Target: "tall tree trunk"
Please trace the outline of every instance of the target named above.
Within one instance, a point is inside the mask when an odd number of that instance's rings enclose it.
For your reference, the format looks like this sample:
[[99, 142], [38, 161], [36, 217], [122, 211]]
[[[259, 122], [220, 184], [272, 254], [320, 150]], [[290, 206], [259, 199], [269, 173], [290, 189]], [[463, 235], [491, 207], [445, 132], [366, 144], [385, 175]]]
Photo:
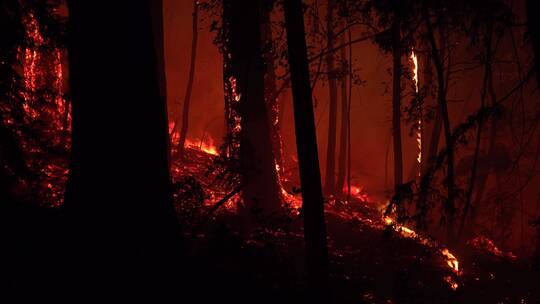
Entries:
[[265, 97], [271, 132], [273, 152], [274, 153], [275, 161], [279, 173], [283, 172], [283, 143], [281, 135], [281, 122], [280, 120], [282, 108], [282, 103], [278, 104], [279, 97], [277, 92], [276, 83], [276, 79], [274, 59], [275, 56], [272, 43], [273, 42], [271, 22], [271, 14], [274, 3], [274, 0], [264, 0], [261, 10], [261, 32], [263, 48], [263, 56], [266, 70], [265, 77]]
[[401, 76], [402, 72], [401, 59], [402, 55], [401, 44], [401, 32], [400, 34], [401, 20], [399, 10], [396, 9], [394, 17], [394, 21], [392, 27], [392, 45], [393, 67], [393, 85], [392, 108], [393, 149], [394, 153], [394, 190], [397, 194], [403, 182], [403, 169], [402, 152], [401, 129]]
[[[540, 20], [537, 16], [538, 8], [538, 2], [533, 0], [526, 0], [527, 23], [528, 33], [532, 43], [532, 47], [534, 54], [534, 58], [535, 72], [539, 89], [540, 87], [540, 24]], [[536, 247], [534, 255], [535, 263], [537, 268], [540, 268], [540, 213], [537, 220], [537, 228]]]
[[[189, 125], [189, 112], [193, 85], [195, 73], [196, 59], [197, 50], [198, 32], [198, 9], [199, 7], [198, 0], [193, 0], [192, 27], [192, 35], [191, 54], [189, 74], [186, 91], [183, 103], [182, 119], [180, 132], [179, 133], [179, 140], [177, 148], [177, 155], [180, 160], [182, 160], [184, 155], [184, 147]], [[175, 124], [178, 125], [178, 120]]]
[[[465, 224], [471, 204], [473, 194], [478, 170], [478, 163], [480, 155], [480, 148], [483, 125], [483, 120], [481, 116], [479, 117], [476, 136], [475, 148], [473, 158], [473, 162], [471, 170], [471, 174], [468, 187], [466, 194], [466, 199], [462, 216], [456, 240], [458, 242], [464, 231]], [[488, 83], [491, 79], [492, 41], [492, 29], [493, 25], [491, 20], [487, 25], [486, 36], [485, 41], [486, 47], [484, 76], [480, 99], [480, 112], [485, 108], [485, 103], [488, 87]]]
[[528, 34], [530, 38], [534, 55], [534, 67], [537, 81], [540, 88], [540, 29], [540, 21], [537, 16], [538, 8], [538, 2], [533, 0], [526, 0], [527, 24]]
[[[131, 1], [127, 10], [126, 3], [103, 1], [68, 1], [70, 41], [68, 45], [70, 77], [72, 97], [72, 151], [70, 168], [63, 209], [68, 221], [66, 244], [70, 244], [66, 254], [70, 264], [67, 276], [71, 278], [67, 284], [76, 291], [99, 294], [109, 291], [141, 294], [147, 291], [167, 291], [174, 281], [164, 277], [173, 275], [178, 234], [170, 187], [168, 167], [168, 140], [162, 45], [161, 1]], [[98, 276], [99, 280], [91, 281]]]
[[295, 129], [303, 203], [302, 204], [307, 265], [312, 298], [322, 303], [329, 303], [328, 284], [328, 254], [324, 213], [324, 204], [321, 183], [314, 116], [307, 55], [302, 4], [302, 0], [290, 0], [284, 2], [285, 21], [287, 34], [288, 53], [292, 88], [294, 113]]
[[[495, 113], [490, 116], [490, 132], [488, 144], [488, 150], [484, 158], [488, 160], [488, 164], [478, 169], [477, 180], [476, 178], [477, 189], [473, 205], [478, 206], [480, 205], [484, 195], [490, 173], [492, 169], [494, 160], [496, 157], [496, 149], [498, 130], [499, 132], [498, 125], [499, 119]], [[487, 86], [487, 94], [489, 95], [492, 107], [496, 107], [497, 100], [493, 83], [493, 74], [491, 70], [488, 75]], [[476, 219], [476, 212], [471, 215], [470, 221], [474, 223]]]
[[[343, 66], [347, 68], [342, 71], [342, 76], [340, 80], [341, 90], [341, 115], [340, 138], [340, 144], [338, 160], [338, 169], [336, 189], [336, 194], [343, 196], [345, 181], [347, 174], [347, 165], [348, 131], [348, 105], [347, 84], [347, 72], [351, 67], [351, 63], [348, 63], [347, 58], [346, 49], [344, 46], [341, 50], [341, 58], [343, 62]], [[341, 44], [345, 46], [345, 34], [343, 33], [341, 37]]]
[[331, 195], [335, 194], [335, 164], [336, 142], [337, 116], [337, 83], [334, 59], [334, 52], [330, 51], [334, 49], [334, 35], [333, 31], [334, 23], [333, 17], [335, 6], [335, 0], [327, 0], [327, 48], [329, 51], [326, 57], [327, 71], [329, 86], [329, 120], [327, 140], [326, 168], [325, 177], [325, 185], [324, 189], [326, 195]]
[[262, 0], [225, 0], [223, 4], [228, 6], [230, 17], [228, 24], [229, 28], [228, 45], [231, 75], [235, 80], [235, 100], [238, 104], [239, 113], [241, 118], [240, 129], [239, 162], [243, 187], [242, 196], [250, 217], [257, 214], [261, 220], [278, 214], [281, 208], [280, 192], [272, 148], [270, 125], [266, 108], [264, 92], [265, 74], [261, 44], [262, 40], [260, 28]]
[[[424, 134], [430, 134], [429, 141], [423, 140], [423, 154], [421, 167], [422, 167], [420, 182], [420, 192], [417, 205], [417, 213], [416, 226], [418, 229], [427, 230], [427, 223], [426, 219], [428, 208], [427, 203], [428, 193], [430, 189], [432, 176], [430, 171], [435, 164], [438, 152], [442, 124], [441, 120], [440, 107], [437, 100], [433, 100], [432, 96], [433, 80], [433, 61], [430, 49], [431, 47], [429, 42], [424, 42], [423, 49], [427, 50], [424, 55], [423, 69], [423, 79], [421, 82], [426, 91], [426, 95], [424, 100], [424, 104], [430, 105], [435, 107], [435, 116], [433, 121], [429, 124], [429, 128], [426, 128], [428, 125], [424, 123]], [[439, 32], [439, 36], [441, 44], [441, 57], [445, 58], [445, 43], [444, 32], [441, 28]]]
[[349, 70], [349, 93], [347, 107], [347, 201], [351, 201], [351, 172], [352, 158], [351, 154], [352, 150], [351, 139], [351, 106], [352, 102], [353, 70], [353, 47], [351, 43], [352, 39], [352, 31], [350, 27], [347, 30], [349, 45], [349, 56], [348, 60], [350, 65]]
[[[424, 158], [424, 170], [429, 169], [430, 165], [434, 163], [439, 151], [439, 145], [442, 123], [440, 108], [437, 100], [432, 100], [430, 87], [428, 87], [426, 98], [426, 101], [431, 101], [436, 107], [436, 111], [434, 120], [432, 124], [431, 136], [429, 142], [429, 144], [426, 155]], [[425, 56], [424, 73], [425, 78], [424, 83], [427, 86], [433, 86], [433, 63], [431, 51], [428, 51]], [[440, 49], [440, 58], [446, 58], [446, 36], [445, 29], [439, 29]], [[429, 42], [427, 42], [426, 49], [430, 50], [431, 46]]]
[[447, 175], [446, 179], [447, 189], [447, 198], [445, 204], [446, 221], [448, 232], [448, 241], [453, 243], [454, 235], [453, 229], [454, 224], [455, 206], [454, 202], [455, 198], [454, 165], [454, 150], [446, 98], [446, 83], [444, 69], [444, 64], [438, 49], [430, 18], [428, 7], [426, 2], [423, 3], [423, 17], [427, 28], [429, 43], [430, 41], [432, 55], [436, 71], [438, 88], [437, 94], [437, 98], [440, 110], [442, 122], [444, 129], [447, 159]]

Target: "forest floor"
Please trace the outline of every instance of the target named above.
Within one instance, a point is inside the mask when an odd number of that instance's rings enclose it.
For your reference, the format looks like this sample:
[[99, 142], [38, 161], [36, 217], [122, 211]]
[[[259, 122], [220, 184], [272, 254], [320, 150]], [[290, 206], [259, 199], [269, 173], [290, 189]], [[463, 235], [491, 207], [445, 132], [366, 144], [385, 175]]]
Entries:
[[[384, 217], [380, 209], [382, 205], [369, 201], [364, 193], [356, 192], [350, 202], [331, 200], [325, 206], [330, 260], [331, 292], [335, 303], [540, 303], [539, 272], [531, 267], [528, 261], [500, 251], [488, 238], [478, 237], [470, 241], [462, 248], [448, 248]], [[253, 295], [257, 295], [256, 303], [303, 303], [307, 292], [302, 221], [299, 210], [300, 197], [293, 181], [283, 178], [284, 197], [289, 207], [287, 218], [278, 225], [244, 231], [238, 229], [239, 198], [234, 196], [212, 212], [213, 206], [231, 191], [215, 181], [207, 169], [212, 165], [214, 156], [197, 149], [188, 149], [185, 165], [175, 162], [172, 169], [175, 188], [175, 204], [182, 226], [183, 256], [179, 257], [183, 277], [188, 278], [179, 291], [198, 298], [198, 303], [214, 302], [229, 303], [254, 302]], [[7, 256], [0, 265], [0, 285], [9, 286], [18, 281], [47, 289], [58, 288], [49, 278], [49, 273], [55, 269], [51, 261], [58, 261], [62, 253], [47, 249], [61, 244], [51, 244], [51, 236], [58, 232], [56, 208], [29, 206], [2, 206], [0, 213], [0, 229], [3, 251]]]
[[[331, 286], [333, 297], [337, 303], [540, 303], [540, 292], [536, 286], [540, 279], [539, 273], [531, 268], [527, 261], [522, 260], [509, 253], [501, 252], [488, 238], [478, 237], [467, 242], [466, 246], [454, 251], [406, 227], [398, 225], [382, 215], [381, 204], [370, 202], [366, 193], [356, 193], [350, 202], [331, 200], [325, 205], [330, 258]], [[189, 149], [186, 165], [175, 163], [176, 173], [172, 175], [176, 181], [184, 181], [187, 175], [202, 184], [206, 200], [199, 212], [193, 211], [193, 206], [184, 208], [186, 191], [175, 197], [180, 219], [187, 215], [197, 219], [195, 224], [187, 224], [184, 235], [192, 271], [199, 274], [199, 284], [210, 285], [217, 294], [230, 296], [240, 300], [247, 290], [266, 295], [267, 302], [300, 302], [306, 289], [302, 221], [294, 208], [299, 207], [301, 200], [293, 182], [284, 177], [285, 200], [292, 209], [287, 221], [280, 225], [253, 230], [248, 233], [237, 229], [237, 210], [240, 200], [234, 196], [212, 214], [204, 212], [228, 193], [213, 183], [207, 170], [212, 161], [212, 156], [196, 149]]]

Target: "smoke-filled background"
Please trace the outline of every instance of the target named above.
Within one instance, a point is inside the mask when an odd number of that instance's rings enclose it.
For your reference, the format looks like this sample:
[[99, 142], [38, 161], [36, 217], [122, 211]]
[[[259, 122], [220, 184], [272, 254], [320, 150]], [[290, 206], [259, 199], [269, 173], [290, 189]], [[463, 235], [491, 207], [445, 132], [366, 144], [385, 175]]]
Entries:
[[[381, 203], [387, 201], [393, 187], [393, 168], [391, 106], [392, 62], [391, 53], [383, 51], [370, 40], [353, 44], [353, 64], [357, 80], [352, 89], [351, 106], [351, 168], [352, 184], [363, 189], [374, 202]], [[490, 171], [484, 198], [489, 198], [499, 191], [504, 192], [502, 196], [511, 211], [498, 207], [489, 207], [473, 211], [482, 215], [492, 214], [490, 218], [509, 217], [503, 230], [509, 231], [501, 247], [525, 255], [531, 254], [535, 232], [529, 223], [538, 212], [538, 181], [535, 166], [535, 153], [538, 137], [522, 122], [536, 108], [534, 86], [530, 85], [521, 88], [519, 93], [505, 100], [496, 136], [497, 148], [496, 169]], [[205, 12], [200, 12], [196, 67], [191, 103], [189, 129], [187, 138], [196, 141], [209, 135], [216, 146], [220, 144], [225, 131], [224, 112], [222, 55], [213, 43], [217, 32], [210, 32], [211, 17]], [[192, 3], [187, 1], [164, 0], [165, 47], [169, 116], [172, 122], [180, 115], [189, 73], [192, 13]], [[453, 128], [465, 121], [468, 115], [479, 109], [483, 67], [479, 64], [470, 64], [481, 55], [482, 47], [469, 46], [469, 40], [453, 37], [451, 60], [452, 69], [448, 86], [448, 98], [450, 121]], [[502, 33], [496, 42], [496, 61], [493, 68], [495, 95], [502, 99], [525, 74], [525, 68], [516, 63], [516, 56], [523, 63], [531, 62], [531, 52], [523, 47], [526, 39], [523, 27], [517, 27]], [[314, 99], [321, 174], [324, 179], [325, 171], [328, 119], [328, 85], [326, 79], [319, 79], [314, 90]], [[282, 131], [284, 146], [285, 169], [296, 169], [296, 153], [291, 96], [288, 88], [278, 97], [284, 100]], [[403, 113], [402, 126], [404, 180], [413, 180], [418, 169], [417, 161], [418, 147], [415, 130]], [[466, 188], [471, 169], [471, 161], [474, 150], [474, 138], [470, 134], [468, 144], [458, 146], [456, 153], [456, 169], [457, 181], [461, 188]], [[414, 84], [411, 79], [403, 79], [402, 108], [410, 104], [413, 97]], [[424, 148], [429, 144], [432, 125], [429, 120], [424, 123], [422, 138]], [[481, 152], [486, 154], [491, 127], [486, 127], [483, 133]], [[423, 61], [421, 57], [418, 61], [419, 86], [423, 86]], [[353, 39], [362, 37], [363, 33], [360, 27], [352, 27]], [[276, 9], [271, 20], [282, 20], [281, 11]], [[410, 58], [402, 63], [411, 71], [414, 66]], [[433, 108], [435, 97], [425, 102]], [[443, 132], [438, 147], [444, 146]], [[340, 118], [338, 113], [338, 148]], [[278, 68], [277, 74], [283, 74], [283, 68]], [[522, 8], [516, 7], [515, 12], [523, 12]], [[485, 227], [498, 225], [489, 222]], [[314, 49], [321, 47], [312, 42]], [[426, 53], [427, 48], [416, 50]], [[433, 70], [433, 83], [436, 76]], [[312, 70], [317, 66], [312, 63]]]

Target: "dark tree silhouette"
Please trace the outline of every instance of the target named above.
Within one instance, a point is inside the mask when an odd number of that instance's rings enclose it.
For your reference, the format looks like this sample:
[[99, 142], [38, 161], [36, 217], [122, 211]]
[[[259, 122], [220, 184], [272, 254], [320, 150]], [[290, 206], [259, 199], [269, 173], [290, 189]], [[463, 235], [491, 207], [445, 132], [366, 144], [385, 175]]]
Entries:
[[[539, 89], [540, 87], [540, 21], [536, 14], [538, 11], [538, 2], [533, 0], [526, 0], [527, 24], [528, 34], [530, 38], [534, 55], [534, 69]], [[534, 256], [536, 267], [540, 268], [540, 215], [537, 215], [536, 226], [537, 233], [536, 240], [536, 246]]]
[[[199, 4], [197, 0], [193, 0], [192, 29], [192, 37], [191, 52], [190, 63], [189, 76], [185, 95], [183, 103], [183, 106], [181, 126], [179, 134], [178, 151], [177, 157], [182, 160], [184, 153], [184, 147], [189, 125], [189, 113], [192, 91], [195, 73], [196, 58], [197, 52], [198, 28], [198, 16]], [[178, 120], [175, 125], [178, 125]]]
[[[337, 180], [335, 192], [339, 195], [342, 196], [344, 192], [343, 190], [347, 173], [347, 167], [346, 165], [347, 161], [348, 135], [349, 131], [348, 126], [349, 117], [348, 116], [348, 101], [349, 97], [347, 91], [347, 72], [351, 67], [351, 66], [347, 59], [346, 49], [342, 47], [340, 55], [342, 61], [343, 69], [340, 80], [341, 94], [341, 109], [340, 140], [338, 160]], [[345, 45], [345, 34], [342, 34], [341, 45]]]
[[312, 296], [322, 303], [327, 302], [328, 292], [328, 254], [324, 213], [324, 204], [321, 184], [315, 125], [306, 45], [303, 12], [301, 0], [284, 1], [284, 6], [289, 62], [291, 76], [295, 129], [303, 203], [302, 205], [307, 266]]
[[[463, 233], [469, 210], [471, 207], [473, 194], [477, 177], [479, 159], [480, 157], [480, 149], [483, 127], [484, 129], [483, 119], [479, 118], [476, 136], [472, 167], [468, 186], [464, 208], [461, 219], [457, 236], [457, 242]], [[492, 44], [493, 20], [488, 20], [486, 27], [486, 35], [484, 39], [485, 47], [486, 48], [485, 55], [483, 82], [480, 99], [480, 111], [483, 111], [486, 106], [486, 101], [489, 85], [492, 81]]]
[[532, 44], [532, 48], [534, 53], [534, 65], [537, 81], [540, 87], [540, 29], [540, 22], [535, 14], [538, 10], [538, 5], [537, 1], [531, 0], [526, 0], [527, 23], [528, 33]]
[[276, 56], [276, 51], [273, 42], [274, 41], [272, 32], [271, 15], [275, 0], [263, 0], [261, 10], [261, 34], [263, 49], [263, 56], [265, 67], [265, 96], [270, 125], [273, 149], [276, 164], [279, 166], [278, 173], [282, 173], [284, 168], [283, 159], [283, 143], [281, 134], [281, 130], [283, 106], [283, 101], [278, 104], [279, 94], [276, 85], [276, 66], [274, 61]]
[[402, 55], [401, 36], [401, 13], [398, 6], [397, 3], [394, 13], [394, 20], [392, 26], [392, 47], [393, 69], [392, 77], [393, 79], [392, 102], [392, 120], [394, 163], [394, 192], [398, 192], [403, 182], [403, 168], [402, 151], [401, 128], [401, 80], [402, 70], [401, 59]]
[[69, 66], [72, 97], [72, 149], [70, 171], [63, 210], [67, 218], [67, 239], [68, 287], [76, 291], [92, 291], [93, 295], [113, 291], [120, 294], [128, 289], [131, 296], [151, 290], [165, 291], [175, 283], [167, 277], [174, 272], [174, 255], [178, 238], [168, 170], [168, 140], [163, 63], [161, 1], [148, 1], [129, 2], [89, 1], [69, 1]]
[[428, 7], [427, 1], [424, 1], [422, 8], [422, 14], [427, 30], [427, 35], [429, 42], [437, 77], [437, 99], [443, 127], [447, 153], [447, 175], [446, 179], [447, 189], [447, 196], [445, 204], [445, 209], [447, 218], [448, 238], [450, 240], [454, 239], [453, 232], [453, 228], [455, 208], [455, 194], [454, 167], [454, 147], [451, 128], [448, 111], [446, 96], [446, 82], [447, 80], [444, 73], [444, 63], [438, 48]]
[[[327, 143], [325, 182], [324, 190], [326, 195], [331, 195], [335, 194], [336, 186], [335, 171], [335, 167], [337, 116], [337, 84], [336, 71], [334, 59], [334, 52], [330, 51], [326, 55], [327, 74], [329, 85], [329, 115]], [[334, 20], [333, 15], [336, 8], [335, 0], [327, 0], [327, 50], [334, 50]]]
[[264, 95], [265, 71], [261, 44], [262, 42], [260, 26], [262, 1], [244, 0], [225, 0], [224, 5], [228, 13], [225, 21], [227, 28], [228, 36], [226, 41], [229, 60], [227, 69], [233, 79], [227, 79], [234, 88], [235, 94], [231, 101], [238, 104], [240, 119], [240, 141], [239, 156], [241, 179], [243, 186], [242, 197], [249, 213], [259, 214], [261, 219], [278, 213], [281, 208], [280, 190], [277, 177], [272, 145], [270, 126]]

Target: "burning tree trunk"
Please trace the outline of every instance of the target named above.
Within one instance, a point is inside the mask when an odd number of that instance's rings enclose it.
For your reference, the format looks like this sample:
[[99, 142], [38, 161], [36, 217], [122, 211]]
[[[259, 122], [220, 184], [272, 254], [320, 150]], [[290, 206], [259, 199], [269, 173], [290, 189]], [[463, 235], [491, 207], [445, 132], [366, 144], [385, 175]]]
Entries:
[[328, 135], [326, 161], [325, 184], [324, 188], [326, 195], [331, 195], [335, 194], [335, 163], [336, 141], [337, 117], [337, 83], [334, 60], [334, 52], [330, 51], [334, 49], [334, 37], [333, 28], [334, 26], [333, 15], [335, 7], [335, 0], [328, 0], [327, 5], [327, 45], [328, 53], [326, 57], [327, 70], [327, 74], [329, 85], [329, 116]]
[[402, 54], [401, 45], [401, 35], [400, 31], [401, 23], [399, 10], [397, 8], [394, 16], [394, 21], [392, 27], [392, 45], [393, 67], [393, 85], [392, 108], [393, 145], [394, 157], [394, 190], [397, 194], [403, 182], [403, 168], [402, 153], [401, 130], [401, 76], [402, 72], [401, 59]]
[[284, 7], [288, 49], [293, 99], [295, 128], [302, 193], [302, 207], [303, 211], [306, 257], [312, 297], [322, 303], [328, 302], [328, 254], [324, 213], [324, 205], [320, 175], [315, 125], [308, 64], [304, 25], [301, 0], [290, 0], [284, 2]]
[[[177, 155], [179, 159], [182, 159], [184, 154], [184, 147], [189, 125], [189, 111], [191, 98], [194, 79], [197, 49], [198, 31], [198, 6], [199, 8], [198, 0], [193, 0], [192, 29], [192, 35], [191, 54], [189, 76], [185, 95], [183, 105], [182, 117], [182, 121], [181, 128], [179, 134], [178, 151]], [[178, 124], [178, 120], [175, 125], [176, 127]]]
[[[66, 256], [74, 266], [69, 275], [81, 279], [70, 282], [76, 290], [90, 288], [99, 293], [113, 287], [119, 293], [129, 288], [130, 292], [152, 289], [164, 291], [172, 282], [163, 275], [172, 275], [177, 237], [175, 212], [173, 208], [168, 171], [168, 139], [163, 70], [162, 35], [153, 33], [153, 29], [161, 31], [161, 1], [136, 1], [128, 4], [106, 1], [69, 1], [70, 33], [69, 55], [70, 63], [70, 80], [72, 96], [72, 150], [70, 170], [63, 208], [69, 224], [66, 243], [71, 244]], [[92, 278], [98, 275], [100, 280], [87, 285]]]
[[438, 88], [437, 94], [437, 98], [443, 126], [444, 126], [444, 130], [446, 146], [447, 162], [447, 175], [446, 179], [447, 187], [447, 199], [445, 203], [445, 210], [447, 218], [448, 237], [449, 241], [453, 241], [453, 229], [455, 208], [454, 201], [455, 197], [454, 168], [454, 150], [452, 137], [446, 98], [446, 83], [444, 71], [444, 64], [438, 49], [426, 1], [425, 3], [424, 1], [422, 14], [425, 22], [433, 59], [436, 71]]
[[265, 74], [262, 55], [260, 26], [261, 22], [261, 1], [247, 0], [224, 0], [228, 18], [226, 22], [228, 27], [227, 48], [229, 59], [230, 82], [233, 95], [233, 102], [236, 102], [240, 120], [238, 124], [240, 141], [239, 154], [239, 164], [243, 186], [242, 197], [251, 214], [258, 214], [265, 218], [278, 213], [281, 207], [280, 192], [272, 149], [271, 133], [264, 93]]
[[[344, 192], [344, 188], [347, 172], [347, 168], [346, 164], [347, 160], [348, 138], [348, 119], [349, 121], [348, 112], [347, 78], [347, 71], [352, 68], [350, 63], [348, 63], [346, 56], [346, 50], [343, 46], [340, 53], [343, 64], [343, 69], [340, 81], [341, 89], [341, 115], [340, 138], [340, 144], [338, 160], [338, 169], [336, 189], [336, 194], [342, 195]], [[345, 46], [345, 34], [342, 34], [341, 44]]]

